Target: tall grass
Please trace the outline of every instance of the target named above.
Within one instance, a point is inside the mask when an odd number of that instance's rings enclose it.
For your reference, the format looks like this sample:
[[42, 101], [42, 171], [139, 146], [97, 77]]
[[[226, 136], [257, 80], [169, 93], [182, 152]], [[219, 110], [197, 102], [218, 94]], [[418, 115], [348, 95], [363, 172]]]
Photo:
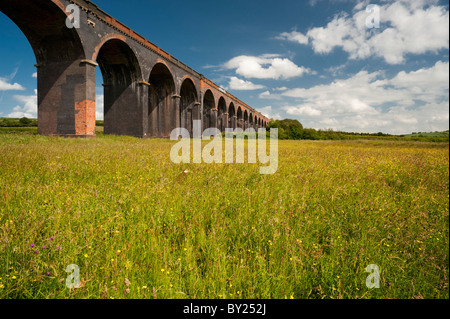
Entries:
[[[56, 138], [31, 135], [0, 134], [0, 298], [448, 298], [449, 254], [449, 159], [447, 143], [396, 142], [390, 141], [279, 141], [279, 168], [274, 175], [259, 175], [259, 164], [175, 164], [170, 161], [170, 150], [174, 142], [168, 140], [107, 136], [87, 140]], [[368, 275], [364, 270], [371, 263], [380, 267], [380, 288], [367, 289], [365, 282]], [[71, 289], [65, 286], [68, 264], [79, 265], [81, 278], [80, 287]]]

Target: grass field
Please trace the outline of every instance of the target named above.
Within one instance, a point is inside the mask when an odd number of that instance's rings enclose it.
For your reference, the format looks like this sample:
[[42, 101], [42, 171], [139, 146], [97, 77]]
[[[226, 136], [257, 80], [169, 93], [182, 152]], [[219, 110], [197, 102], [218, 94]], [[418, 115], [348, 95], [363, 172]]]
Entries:
[[[449, 143], [379, 141], [279, 141], [279, 168], [274, 175], [259, 175], [259, 164], [175, 164], [170, 161], [170, 150], [174, 141], [98, 135], [97, 139], [69, 139], [38, 136], [30, 129], [4, 131], [0, 136], [0, 298], [318, 298], [449, 298]], [[80, 288], [66, 288], [66, 266], [78, 264], [81, 278]], [[380, 288], [366, 288], [366, 266], [376, 264], [380, 271]]]

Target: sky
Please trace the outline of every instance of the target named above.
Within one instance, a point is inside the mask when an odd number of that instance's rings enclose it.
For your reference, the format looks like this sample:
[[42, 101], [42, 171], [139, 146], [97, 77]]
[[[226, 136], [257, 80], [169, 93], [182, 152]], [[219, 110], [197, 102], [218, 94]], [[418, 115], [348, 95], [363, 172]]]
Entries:
[[[427, 0], [396, 1], [336, 0], [221, 0], [129, 0], [125, 3], [118, 0], [94, 0], [100, 8], [178, 59], [194, 69], [269, 118], [278, 119], [297, 119], [307, 128], [373, 133], [406, 134], [414, 132], [449, 130], [449, 1]], [[0, 117], [37, 117], [35, 58], [30, 45], [18, 27], [0, 12]], [[97, 119], [103, 119], [103, 98], [101, 70], [97, 67]]]

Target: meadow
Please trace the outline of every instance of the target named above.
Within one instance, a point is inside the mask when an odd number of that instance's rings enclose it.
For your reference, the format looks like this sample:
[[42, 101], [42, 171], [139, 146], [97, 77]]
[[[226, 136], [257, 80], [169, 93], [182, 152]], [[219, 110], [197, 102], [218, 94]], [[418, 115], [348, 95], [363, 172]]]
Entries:
[[[402, 298], [449, 299], [449, 143], [367, 140], [345, 141], [279, 141], [279, 167], [274, 175], [259, 175], [260, 164], [175, 164], [170, 161], [170, 150], [175, 141], [98, 135], [96, 139], [71, 139], [39, 136], [32, 129], [10, 129], [0, 134], [0, 298], [93, 298], [193, 298], [233, 299], [238, 298], [310, 299], [323, 298]], [[66, 288], [66, 267], [71, 264], [78, 265], [81, 279], [78, 288]], [[379, 288], [368, 288], [366, 267], [371, 264], [379, 266]]]

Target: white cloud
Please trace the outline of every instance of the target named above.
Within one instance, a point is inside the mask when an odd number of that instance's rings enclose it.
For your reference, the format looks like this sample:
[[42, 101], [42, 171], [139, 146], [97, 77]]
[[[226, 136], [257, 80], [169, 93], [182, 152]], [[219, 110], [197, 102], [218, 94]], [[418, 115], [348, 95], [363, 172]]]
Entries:
[[230, 89], [235, 90], [255, 90], [264, 88], [264, 86], [262, 85], [251, 83], [253, 82], [243, 80], [233, 76], [233, 77], [230, 78], [229, 87]]
[[32, 75], [33, 78], [37, 78], [37, 72], [34, 72]]
[[402, 71], [391, 78], [386, 78], [382, 72], [372, 72], [362, 71], [348, 78], [336, 80], [329, 84], [318, 85], [308, 89], [297, 88], [285, 91], [280, 95], [302, 101], [296, 105], [287, 105], [281, 108], [289, 115], [299, 116], [305, 127], [329, 128], [354, 131], [375, 132], [380, 131], [401, 134], [416, 131], [442, 130], [448, 129], [449, 105], [449, 62], [438, 61], [434, 66], [409, 72]]
[[407, 72], [403, 71], [400, 72], [388, 82], [393, 86], [400, 89], [405, 89], [409, 91], [413, 94], [415, 99], [419, 99], [430, 103], [434, 101], [438, 98], [448, 98], [449, 76], [449, 62], [438, 61], [432, 68], [423, 68], [416, 71]]
[[263, 92], [257, 96], [261, 99], [265, 99], [278, 100], [282, 99], [282, 96], [278, 94], [273, 94], [269, 92], [268, 90]]
[[356, 4], [354, 8], [352, 9], [355, 11], [365, 10], [365, 8], [369, 5], [371, 0], [366, 0], [362, 1]]
[[0, 78], [0, 91], [18, 90], [25, 90], [25, 88], [21, 85], [17, 83], [11, 84], [8, 80], [4, 78]]
[[258, 108], [258, 109], [261, 114], [266, 117], [270, 119], [272, 118], [275, 119], [280, 119], [282, 118], [279, 113], [273, 113], [272, 106], [264, 106], [266, 107]]
[[300, 67], [288, 59], [275, 54], [268, 54], [257, 57], [255, 56], [246, 56], [244, 55], [238, 56], [230, 60], [223, 65], [227, 69], [235, 69], [237, 74], [245, 77], [246, 78], [271, 79], [287, 79], [301, 76], [305, 73], [311, 72], [310, 70], [304, 67]]
[[[303, 106], [308, 105], [311, 109], [318, 110], [333, 111], [333, 113], [342, 114], [360, 112], [375, 113], [374, 109], [368, 105], [379, 104], [379, 99], [386, 99], [386, 97], [380, 96], [380, 93], [386, 93], [383, 88], [380, 88], [380, 83], [375, 79], [380, 76], [380, 72], [370, 73], [366, 71], [361, 71], [349, 79], [337, 80], [329, 84], [318, 85], [309, 89], [298, 88], [286, 91], [282, 95], [296, 98], [300, 98], [304, 101]], [[395, 94], [391, 94], [389, 98], [392, 102], [402, 98]]]
[[262, 92], [259, 96], [259, 98], [266, 98], [271, 96], [271, 93], [269, 91], [266, 91]]
[[103, 88], [99, 87], [96, 90], [96, 120], [104, 120], [104, 97]]
[[405, 62], [405, 54], [421, 54], [449, 48], [449, 13], [444, 6], [430, 5], [429, 1], [417, 0], [413, 1], [396, 1], [379, 6], [380, 22], [381, 29], [369, 29], [366, 25], [366, 20], [371, 13], [366, 12], [360, 3], [355, 6], [353, 15], [344, 12], [337, 15], [325, 26], [311, 28], [305, 34], [295, 31], [289, 33], [285, 32], [280, 34], [279, 38], [303, 44], [311, 44], [314, 51], [320, 54], [328, 54], [337, 47], [340, 47], [349, 54], [350, 59], [363, 59], [372, 56], [382, 57], [388, 64], [397, 64]]
[[300, 106], [298, 107], [286, 106], [282, 108], [289, 114], [294, 115], [304, 115], [313, 117], [318, 116], [319, 116], [323, 113], [321, 111], [309, 105], [304, 105], [306, 106]]
[[13, 112], [9, 113], [6, 117], [15, 118], [20, 118], [24, 117], [31, 118], [37, 118], [37, 90], [35, 90], [35, 94], [30, 96], [20, 95], [14, 95], [13, 97], [16, 101], [20, 102], [24, 105], [22, 106], [17, 105], [13, 108]]
[[308, 44], [309, 40], [308, 36], [296, 31], [291, 31], [293, 32], [285, 32], [281, 33], [278, 37], [275, 38], [282, 40], [286, 40], [294, 42], [298, 42], [300, 44]]

